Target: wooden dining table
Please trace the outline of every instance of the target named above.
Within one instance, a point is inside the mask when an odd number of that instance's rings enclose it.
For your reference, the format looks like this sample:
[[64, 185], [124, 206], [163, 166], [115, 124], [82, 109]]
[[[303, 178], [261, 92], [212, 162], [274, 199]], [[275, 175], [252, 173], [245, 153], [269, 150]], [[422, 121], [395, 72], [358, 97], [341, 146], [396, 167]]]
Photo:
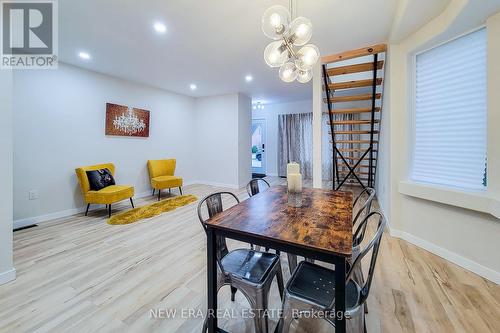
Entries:
[[[302, 206], [297, 208], [288, 205], [287, 190], [286, 186], [274, 186], [216, 215], [205, 222], [207, 229], [207, 256], [208, 304], [208, 313], [217, 313], [217, 286], [216, 237], [220, 236], [325, 262], [335, 264], [335, 318], [336, 332], [345, 332], [345, 297], [346, 259], [352, 255], [352, 215], [353, 193], [320, 189], [304, 188], [302, 194]], [[212, 333], [222, 331], [217, 327], [217, 316], [208, 316], [208, 331]]]

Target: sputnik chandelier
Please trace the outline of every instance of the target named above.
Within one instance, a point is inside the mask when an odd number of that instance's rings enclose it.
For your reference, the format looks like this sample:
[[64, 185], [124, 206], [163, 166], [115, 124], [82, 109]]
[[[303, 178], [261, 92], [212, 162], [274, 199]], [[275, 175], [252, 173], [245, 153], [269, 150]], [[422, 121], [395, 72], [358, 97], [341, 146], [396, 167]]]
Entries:
[[[265, 49], [264, 54], [264, 58], [267, 64], [271, 67], [279, 67], [279, 78], [285, 82], [292, 82], [296, 80], [302, 83], [310, 81], [312, 77], [312, 69], [320, 57], [319, 48], [313, 44], [307, 44], [312, 36], [312, 24], [310, 20], [304, 17], [297, 17], [292, 22], [292, 0], [290, 0], [290, 11], [285, 7], [278, 5], [272, 6], [265, 11], [262, 18], [262, 29], [264, 34], [275, 41], [271, 42]], [[295, 49], [301, 46], [298, 50]]]
[[143, 120], [138, 118], [134, 113], [132, 108], [130, 106], [127, 111], [127, 114], [123, 113], [118, 117], [117, 115], [113, 121], [114, 127], [118, 130], [124, 132], [129, 135], [138, 133], [143, 131], [146, 127], [146, 125]]

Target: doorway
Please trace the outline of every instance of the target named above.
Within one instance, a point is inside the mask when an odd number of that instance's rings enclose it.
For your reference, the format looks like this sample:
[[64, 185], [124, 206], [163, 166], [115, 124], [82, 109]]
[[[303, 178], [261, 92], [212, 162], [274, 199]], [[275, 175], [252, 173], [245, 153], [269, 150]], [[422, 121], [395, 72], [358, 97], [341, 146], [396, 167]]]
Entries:
[[252, 171], [253, 177], [264, 177], [266, 174], [266, 156], [265, 152], [266, 138], [266, 123], [265, 119], [252, 119], [252, 161], [251, 159], [252, 166]]

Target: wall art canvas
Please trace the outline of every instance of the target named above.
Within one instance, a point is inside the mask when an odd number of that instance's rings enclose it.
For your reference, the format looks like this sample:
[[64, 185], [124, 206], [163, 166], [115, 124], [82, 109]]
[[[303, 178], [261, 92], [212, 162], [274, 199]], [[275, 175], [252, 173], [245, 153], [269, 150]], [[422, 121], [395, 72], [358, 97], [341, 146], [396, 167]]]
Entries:
[[110, 103], [106, 103], [106, 125], [105, 134], [114, 136], [149, 137], [150, 111]]

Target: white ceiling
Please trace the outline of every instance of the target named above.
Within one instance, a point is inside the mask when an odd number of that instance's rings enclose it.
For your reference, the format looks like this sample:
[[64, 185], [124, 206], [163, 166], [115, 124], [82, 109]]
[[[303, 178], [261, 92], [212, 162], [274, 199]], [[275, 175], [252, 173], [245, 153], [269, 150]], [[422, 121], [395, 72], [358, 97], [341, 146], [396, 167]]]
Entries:
[[[261, 33], [260, 22], [262, 13], [273, 4], [288, 5], [288, 0], [143, 0], [87, 0], [83, 1], [59, 0], [60, 61], [99, 72], [192, 96], [204, 96], [240, 92], [247, 94], [254, 100], [269, 103], [309, 98], [311, 94], [311, 84], [285, 83], [279, 80], [277, 70], [267, 67], [263, 59], [263, 50], [270, 41]], [[387, 41], [391, 35], [391, 27], [398, 16], [398, 39], [410, 33], [440, 13], [450, 0], [297, 0], [297, 15], [309, 17], [314, 25], [313, 41], [324, 55]], [[154, 32], [152, 24], [156, 21], [165, 22], [168, 32], [162, 36]], [[417, 2], [419, 10], [411, 10], [411, 19], [408, 18], [408, 12], [397, 7]], [[78, 57], [78, 51], [87, 51], [93, 58], [89, 61], [84, 61]], [[244, 78], [249, 73], [255, 78], [250, 84]], [[190, 83], [195, 83], [198, 89], [192, 93], [189, 88]]]

